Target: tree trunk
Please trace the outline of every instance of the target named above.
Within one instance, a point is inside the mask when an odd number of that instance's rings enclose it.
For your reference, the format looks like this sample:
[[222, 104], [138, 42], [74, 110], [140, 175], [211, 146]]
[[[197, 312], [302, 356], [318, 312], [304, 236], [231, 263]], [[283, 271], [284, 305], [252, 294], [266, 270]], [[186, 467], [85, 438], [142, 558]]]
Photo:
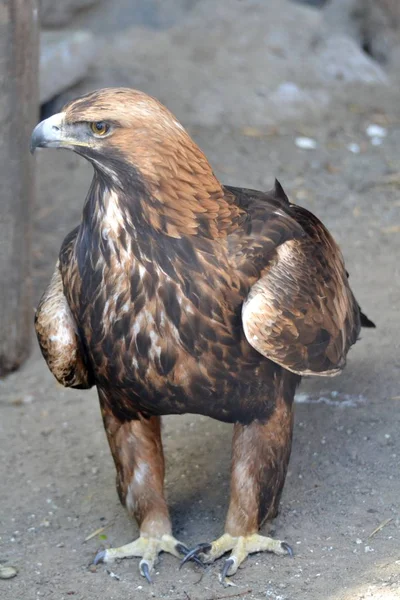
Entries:
[[36, 0], [0, 0], [0, 277], [0, 377], [18, 368], [29, 353], [33, 314], [31, 295], [31, 233], [34, 186], [32, 158], [29, 153], [29, 138], [38, 115], [38, 10]]

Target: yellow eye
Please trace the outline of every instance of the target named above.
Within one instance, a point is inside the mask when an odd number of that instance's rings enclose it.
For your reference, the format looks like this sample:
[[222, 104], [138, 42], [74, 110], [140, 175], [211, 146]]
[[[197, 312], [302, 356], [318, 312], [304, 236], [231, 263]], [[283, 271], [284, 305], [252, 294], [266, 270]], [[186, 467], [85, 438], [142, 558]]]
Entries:
[[90, 123], [90, 128], [93, 133], [98, 136], [103, 136], [109, 131], [110, 127], [107, 123], [103, 121], [98, 121], [100, 122], [94, 122]]

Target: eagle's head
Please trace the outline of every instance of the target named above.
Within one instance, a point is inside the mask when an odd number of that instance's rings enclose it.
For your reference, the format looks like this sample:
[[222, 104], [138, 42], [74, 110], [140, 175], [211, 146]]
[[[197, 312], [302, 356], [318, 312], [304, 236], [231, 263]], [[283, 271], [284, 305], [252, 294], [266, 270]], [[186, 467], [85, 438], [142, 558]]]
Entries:
[[203, 153], [171, 112], [155, 99], [139, 91], [123, 88], [109, 88], [90, 93], [67, 104], [62, 111], [39, 123], [33, 131], [31, 141], [31, 152], [40, 147], [49, 147], [70, 149], [89, 160], [95, 168], [95, 181], [99, 184], [103, 194], [103, 203], [118, 202], [118, 209], [123, 205], [133, 214], [141, 215], [152, 228], [164, 232], [173, 237], [180, 237], [183, 231], [190, 235], [201, 231], [207, 236], [218, 236], [230, 226], [230, 213], [239, 210], [230, 202]]
[[205, 173], [209, 168], [206, 158], [171, 112], [155, 99], [139, 91], [126, 88], [106, 88], [88, 94], [67, 104], [62, 111], [39, 123], [33, 131], [31, 141], [31, 152], [39, 147], [62, 148], [70, 149], [90, 160], [97, 171], [115, 182], [122, 182], [132, 169], [137, 170], [149, 182], [156, 183], [169, 170], [174, 176], [182, 165], [187, 169]]

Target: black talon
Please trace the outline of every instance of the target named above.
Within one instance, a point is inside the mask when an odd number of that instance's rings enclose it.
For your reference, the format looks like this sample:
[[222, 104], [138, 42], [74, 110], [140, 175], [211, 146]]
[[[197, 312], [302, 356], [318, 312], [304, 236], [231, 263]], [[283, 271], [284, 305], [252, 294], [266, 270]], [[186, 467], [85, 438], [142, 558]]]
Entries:
[[[176, 550], [180, 553], [184, 555], [186, 557], [189, 552], [190, 552], [188, 548], [183, 544], [180, 543], [176, 545]], [[204, 564], [198, 556], [193, 556], [192, 560], [197, 564], [202, 567], [204, 568], [205, 566]], [[181, 568], [181, 567], [183, 563], [182, 562], [179, 568]]]
[[189, 552], [189, 548], [187, 548], [184, 544], [180, 543], [177, 543], [175, 547], [178, 552], [185, 555]]
[[221, 581], [223, 584], [227, 576], [228, 572], [230, 568], [234, 563], [234, 559], [230, 558], [229, 558], [227, 559], [226, 559], [223, 567], [220, 574]]
[[96, 565], [99, 563], [104, 561], [104, 558], [106, 554], [106, 552], [104, 549], [103, 551], [99, 551], [96, 555], [94, 559], [93, 564]]
[[194, 556], [192, 559], [195, 563], [205, 569], [206, 567], [206, 566], [203, 562], [198, 556]]
[[152, 584], [152, 579], [151, 579], [149, 566], [147, 562], [144, 562], [140, 565], [142, 574], [144, 575], [149, 584]]
[[281, 542], [281, 546], [287, 553], [290, 557], [290, 558], [294, 558], [294, 554], [293, 550], [290, 545], [285, 542]]
[[186, 555], [183, 559], [180, 564], [180, 569], [188, 561], [192, 560], [204, 566], [202, 562], [197, 555], [200, 553], [207, 553], [211, 550], [212, 546], [210, 543], [200, 543], [186, 554]]

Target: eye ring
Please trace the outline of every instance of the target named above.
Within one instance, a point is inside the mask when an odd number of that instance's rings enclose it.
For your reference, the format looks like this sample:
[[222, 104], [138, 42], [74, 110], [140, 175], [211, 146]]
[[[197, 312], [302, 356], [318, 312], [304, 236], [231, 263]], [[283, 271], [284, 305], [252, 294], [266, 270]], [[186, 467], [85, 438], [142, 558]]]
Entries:
[[99, 121], [97, 122], [92, 122], [89, 124], [91, 130], [93, 134], [100, 137], [104, 136], [108, 133], [110, 129], [110, 125], [103, 121]]

